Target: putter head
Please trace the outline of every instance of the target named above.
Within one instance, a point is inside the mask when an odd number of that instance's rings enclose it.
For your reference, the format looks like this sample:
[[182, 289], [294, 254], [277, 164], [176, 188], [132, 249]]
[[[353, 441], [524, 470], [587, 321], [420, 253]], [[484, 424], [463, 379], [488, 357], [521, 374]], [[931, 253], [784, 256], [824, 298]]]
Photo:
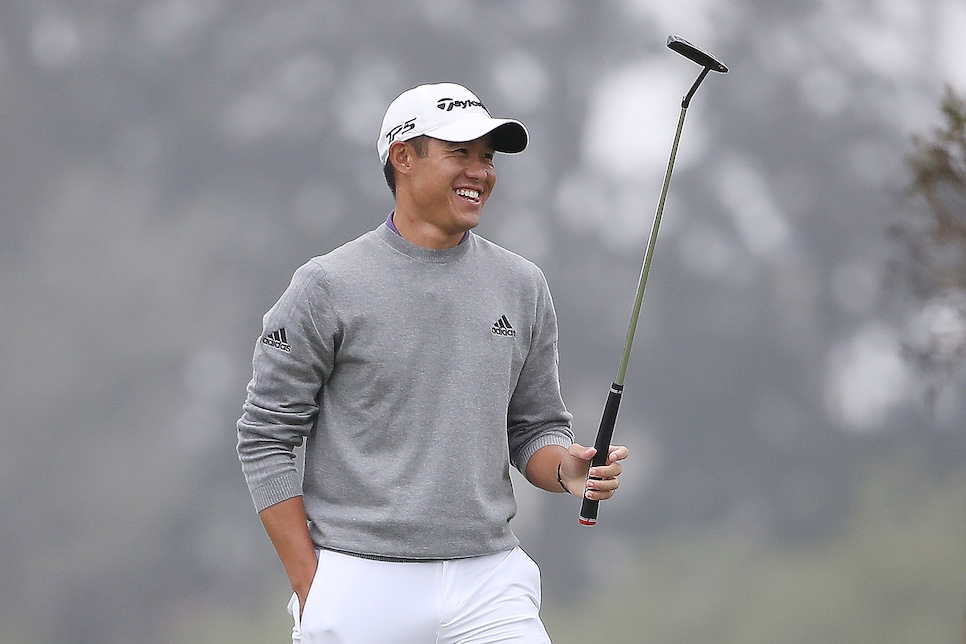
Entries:
[[685, 40], [672, 34], [667, 41], [667, 47], [707, 69], [720, 73], [727, 73], [728, 69], [725, 64], [709, 53], [702, 50]]

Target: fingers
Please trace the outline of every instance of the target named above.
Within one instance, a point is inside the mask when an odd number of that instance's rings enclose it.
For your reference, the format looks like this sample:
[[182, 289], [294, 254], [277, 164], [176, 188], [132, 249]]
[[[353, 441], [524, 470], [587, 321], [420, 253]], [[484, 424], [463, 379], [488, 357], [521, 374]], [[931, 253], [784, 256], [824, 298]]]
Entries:
[[588, 467], [596, 452], [595, 448], [574, 443], [568, 448], [568, 453], [574, 460], [564, 463], [562, 470], [564, 477], [568, 482], [567, 489], [574, 490], [578, 486], [584, 487], [584, 497], [594, 500], [603, 500], [611, 498], [619, 486], [618, 478], [622, 471], [622, 466], [620, 462], [629, 456], [629, 452], [626, 446], [611, 446], [608, 452], [608, 458], [603, 466]]
[[603, 500], [611, 498], [619, 486], [619, 481], [616, 477], [606, 478], [597, 478], [592, 476], [586, 479], [584, 496], [589, 499], [594, 500]]
[[606, 480], [613, 479], [620, 475], [622, 472], [622, 465], [616, 462], [603, 466], [590, 468], [588, 475], [589, 477]]
[[609, 464], [626, 459], [629, 455], [629, 451], [626, 446], [618, 445], [620, 446], [610, 445], [607, 462]]
[[[584, 446], [574, 442], [568, 449], [569, 454], [575, 458], [586, 461], [590, 461], [596, 453], [596, 448]], [[607, 463], [610, 463], [626, 459], [629, 455], [629, 451], [627, 447], [622, 445], [611, 445], [609, 449]]]
[[[620, 484], [618, 478], [622, 471], [622, 466], [620, 462], [629, 456], [629, 450], [624, 446], [611, 446], [608, 453], [608, 457], [605, 465], [589, 468], [585, 497], [594, 500], [604, 500], [613, 496]], [[594, 453], [597, 451], [590, 448]]]

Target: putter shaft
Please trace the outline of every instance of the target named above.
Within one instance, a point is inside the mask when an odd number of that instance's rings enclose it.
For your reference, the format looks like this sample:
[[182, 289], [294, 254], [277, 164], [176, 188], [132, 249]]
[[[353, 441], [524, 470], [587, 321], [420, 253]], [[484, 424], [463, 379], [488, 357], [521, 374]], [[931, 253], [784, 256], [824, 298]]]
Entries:
[[[727, 73], [728, 69], [721, 61], [677, 36], [669, 36], [667, 43], [668, 47], [702, 66], [702, 71], [682, 100], [680, 113], [659, 201], [645, 253], [634, 303], [618, 371], [607, 398], [595, 442], [596, 452], [591, 462], [591, 467], [599, 467], [606, 464], [624, 388], [624, 382], [634, 338], [638, 324], [645, 290], [674, 165], [687, 110], [693, 96], [710, 71]], [[584, 496], [578, 521], [584, 525], [596, 525], [599, 501], [589, 499]]]
[[[639, 320], [644, 294], [663, 213], [672, 173], [687, 110], [687, 106], [682, 106], [660, 197], [646, 249], [618, 372], [609, 392], [595, 442], [596, 452], [591, 462], [591, 467], [599, 467], [606, 463], [623, 392], [625, 378], [631, 351]], [[596, 525], [599, 501], [584, 497], [578, 519], [582, 525]]]

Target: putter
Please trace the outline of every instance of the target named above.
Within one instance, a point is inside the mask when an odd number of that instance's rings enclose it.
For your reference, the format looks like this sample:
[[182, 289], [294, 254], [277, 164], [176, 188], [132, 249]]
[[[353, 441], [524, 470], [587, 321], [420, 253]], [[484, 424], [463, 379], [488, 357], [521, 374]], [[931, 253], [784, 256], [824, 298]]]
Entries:
[[[680, 114], [661, 193], [645, 253], [642, 268], [623, 351], [617, 374], [608, 394], [595, 442], [596, 453], [591, 462], [591, 467], [603, 466], [607, 459], [624, 387], [624, 381], [632, 345], [638, 322], [646, 284], [667, 195], [674, 163], [682, 131], [687, 109], [694, 94], [709, 72], [728, 73], [728, 67], [715, 57], [677, 36], [672, 35], [667, 38], [667, 47], [703, 67], [703, 69], [682, 100]], [[579, 524], [592, 526], [597, 523], [599, 501], [589, 499], [584, 495], [579, 516]]]

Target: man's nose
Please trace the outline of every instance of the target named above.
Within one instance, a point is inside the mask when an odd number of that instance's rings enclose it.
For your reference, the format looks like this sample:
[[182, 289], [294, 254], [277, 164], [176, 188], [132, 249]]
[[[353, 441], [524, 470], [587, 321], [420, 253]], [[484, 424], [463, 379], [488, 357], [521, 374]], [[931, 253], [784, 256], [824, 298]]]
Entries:
[[471, 156], [467, 165], [466, 170], [467, 175], [476, 178], [484, 179], [492, 170], [488, 160], [481, 156]]

